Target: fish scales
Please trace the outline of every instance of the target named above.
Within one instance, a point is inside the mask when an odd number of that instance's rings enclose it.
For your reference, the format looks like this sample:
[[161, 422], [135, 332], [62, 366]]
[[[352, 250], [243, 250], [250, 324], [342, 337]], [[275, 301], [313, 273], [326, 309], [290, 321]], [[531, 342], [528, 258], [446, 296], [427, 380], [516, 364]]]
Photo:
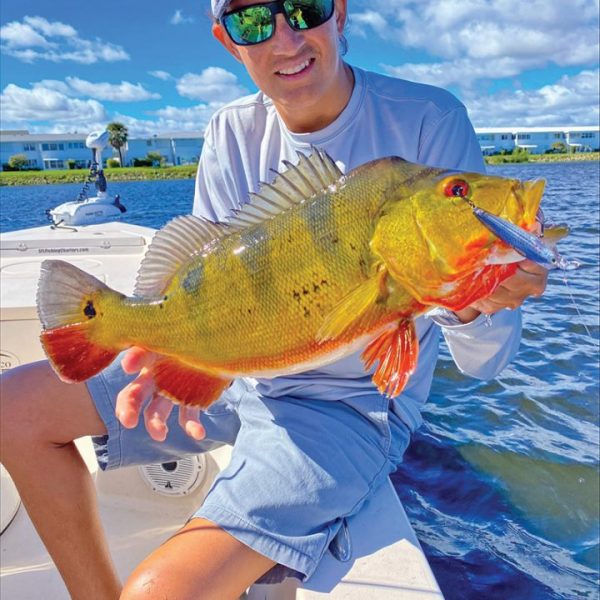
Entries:
[[[235, 360], [246, 363], [260, 356], [263, 368], [273, 368], [285, 361], [294, 362], [296, 355], [315, 351], [315, 333], [323, 319], [357, 282], [366, 280], [373, 259], [369, 247], [373, 226], [373, 215], [363, 199], [376, 188], [379, 177], [376, 171], [369, 177], [350, 180], [337, 191], [308, 200], [280, 217], [250, 228], [245, 232], [231, 236], [217, 249], [203, 259], [203, 279], [197, 293], [202, 310], [192, 320], [200, 324], [201, 337], [211, 342], [206, 347], [206, 359], [210, 365], [226, 362], [231, 369]], [[171, 287], [174, 294], [181, 288], [179, 280], [175, 279]], [[197, 345], [196, 354], [205, 353]], [[223, 311], [230, 316], [224, 323]]]
[[[418, 347], [413, 318], [434, 305], [456, 310], [487, 294], [514, 271], [514, 254], [472, 214], [474, 204], [519, 226], [530, 227], [540, 204], [542, 189], [513, 180], [471, 173], [458, 173], [409, 163], [395, 156], [376, 160], [343, 175], [328, 156], [317, 150], [277, 176], [272, 184], [262, 186], [250, 205], [224, 227], [189, 217], [177, 218], [157, 234], [141, 266], [135, 296], [127, 298], [82, 271], [61, 261], [44, 261], [38, 292], [38, 309], [44, 329], [41, 339], [52, 365], [64, 381], [83, 381], [111, 362], [119, 351], [134, 344], [158, 353], [152, 372], [159, 392], [181, 403], [205, 407], [216, 399], [232, 377], [243, 375], [270, 377], [312, 369], [362, 349], [365, 367], [374, 370], [373, 381], [381, 392], [393, 397], [401, 391], [417, 363]], [[457, 197], [456, 190], [468, 193], [469, 197]]]

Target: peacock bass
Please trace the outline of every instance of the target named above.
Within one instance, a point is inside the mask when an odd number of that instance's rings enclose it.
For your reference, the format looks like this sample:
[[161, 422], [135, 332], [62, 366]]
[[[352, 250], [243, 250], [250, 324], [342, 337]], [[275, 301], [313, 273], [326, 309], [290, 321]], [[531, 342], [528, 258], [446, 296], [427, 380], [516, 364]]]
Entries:
[[133, 297], [125, 296], [65, 261], [43, 261], [37, 300], [45, 352], [62, 381], [83, 382], [110, 364], [119, 352], [135, 344], [161, 355], [153, 368], [157, 390], [174, 401], [205, 408], [212, 403], [236, 376], [271, 377], [305, 371], [337, 360], [361, 349], [366, 370], [374, 369], [373, 380], [379, 391], [392, 397], [400, 394], [417, 363], [418, 343], [412, 319], [438, 305], [456, 311], [491, 293], [502, 281], [514, 273], [519, 256], [474, 216], [473, 205], [527, 230], [533, 228], [544, 186], [543, 181], [527, 182], [473, 173], [463, 173], [414, 164], [393, 156], [368, 162], [344, 175], [326, 153], [315, 149], [309, 157], [300, 154], [297, 166], [288, 162], [272, 183], [263, 183], [245, 206], [223, 225], [189, 216], [175, 218], [156, 234], [141, 264]]

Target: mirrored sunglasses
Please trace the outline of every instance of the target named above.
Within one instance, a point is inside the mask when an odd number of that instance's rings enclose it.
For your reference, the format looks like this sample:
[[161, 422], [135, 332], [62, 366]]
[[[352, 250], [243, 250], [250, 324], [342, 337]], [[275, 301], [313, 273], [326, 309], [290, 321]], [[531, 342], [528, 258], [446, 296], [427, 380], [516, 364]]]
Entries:
[[238, 45], [252, 45], [261, 43], [269, 39], [274, 35], [276, 26], [276, 14], [283, 14], [286, 21], [291, 28], [296, 31], [302, 31], [318, 27], [330, 19], [334, 11], [334, 0], [281, 0], [277, 1], [256, 4], [238, 9], [224, 14], [220, 21], [233, 42]]

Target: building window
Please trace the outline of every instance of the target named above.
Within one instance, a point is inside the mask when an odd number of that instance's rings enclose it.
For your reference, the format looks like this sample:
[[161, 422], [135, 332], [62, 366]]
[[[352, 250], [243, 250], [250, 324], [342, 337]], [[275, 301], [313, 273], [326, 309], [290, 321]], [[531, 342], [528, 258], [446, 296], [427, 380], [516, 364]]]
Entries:
[[482, 141], [493, 141], [494, 139], [494, 135], [492, 134], [481, 134], [477, 137]]
[[26, 161], [26, 165], [25, 163], [26, 168], [36, 168], [38, 164], [36, 159], [30, 159]]
[[555, 139], [564, 139], [564, 133], [555, 133], [554, 136]]
[[595, 137], [595, 134], [591, 132], [583, 132], [580, 137], [583, 138], [587, 139], [591, 139]]
[[51, 159], [44, 159], [44, 168], [47, 169], [63, 169], [64, 167], [64, 162], [63, 160]]
[[23, 145], [23, 150], [27, 152], [28, 151], [35, 151], [35, 146], [36, 145], [27, 143]]
[[518, 140], [527, 140], [531, 139], [531, 138], [530, 134], [518, 134], [517, 137]]
[[502, 134], [501, 136], [501, 140], [511, 140], [513, 136], [512, 136], [509, 134]]

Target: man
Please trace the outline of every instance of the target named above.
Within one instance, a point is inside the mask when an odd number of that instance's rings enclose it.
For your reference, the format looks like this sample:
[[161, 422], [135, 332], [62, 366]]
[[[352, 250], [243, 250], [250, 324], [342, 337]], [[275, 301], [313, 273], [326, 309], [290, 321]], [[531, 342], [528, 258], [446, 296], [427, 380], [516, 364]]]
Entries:
[[[259, 382], [257, 389], [240, 380], [203, 414], [182, 407], [175, 418], [172, 403], [154, 394], [151, 354], [135, 348], [126, 354], [121, 365], [133, 377], [125, 378], [118, 363], [84, 385], [66, 385], [59, 381], [45, 361], [13, 370], [3, 380], [3, 411], [2, 460], [13, 477], [29, 513], [59, 569], [73, 598], [116, 599], [122, 590], [110, 560], [95, 505], [93, 483], [71, 440], [84, 435], [95, 435], [98, 457], [102, 468], [161, 461], [161, 457], [200, 451], [224, 442], [234, 444], [232, 462], [207, 497], [206, 502], [182, 529], [141, 563], [125, 584], [121, 597], [130, 600], [138, 598], [232, 599], [277, 564], [302, 577], [310, 576], [342, 526], [344, 518], [359, 511], [366, 498], [400, 462], [411, 432], [421, 423], [420, 408], [427, 396], [437, 355], [439, 325], [461, 370], [482, 378], [493, 377], [516, 352], [520, 330], [519, 311], [502, 310], [519, 306], [527, 296], [544, 292], [546, 271], [528, 262], [522, 262], [518, 273], [489, 297], [456, 314], [443, 314], [417, 322], [421, 351], [418, 367], [402, 396], [391, 402], [375, 390], [356, 355], [308, 374]], [[481, 154], [463, 105], [443, 90], [387, 78], [351, 67], [342, 60], [340, 42], [347, 14], [347, 0], [311, 0], [257, 4], [255, 0], [212, 0], [214, 37], [245, 67], [261, 91], [218, 110], [208, 127], [198, 173], [194, 214], [215, 220], [222, 220], [286, 159], [295, 162], [297, 151], [309, 152], [311, 144], [325, 149], [345, 172], [379, 156], [399, 155], [411, 161], [464, 170], [483, 170]], [[494, 314], [490, 326], [480, 313]], [[143, 408], [144, 424], [137, 424]]]

